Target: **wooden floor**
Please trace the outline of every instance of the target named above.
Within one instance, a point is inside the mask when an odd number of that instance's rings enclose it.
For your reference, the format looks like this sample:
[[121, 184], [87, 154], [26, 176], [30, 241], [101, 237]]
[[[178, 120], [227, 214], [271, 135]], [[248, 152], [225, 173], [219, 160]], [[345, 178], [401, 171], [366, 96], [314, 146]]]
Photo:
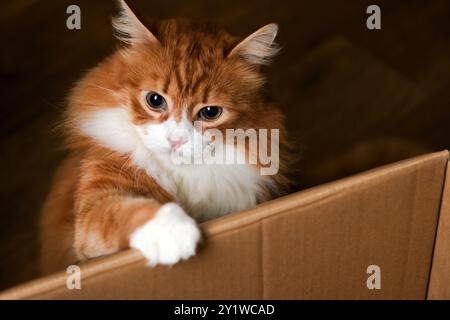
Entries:
[[[444, 0], [376, 1], [382, 7], [382, 30], [370, 31], [365, 27], [365, 10], [370, 1], [241, 1], [232, 3], [228, 0], [172, 1], [128, 0], [138, 10], [160, 18], [180, 16], [198, 20], [211, 20], [238, 34], [247, 34], [266, 23], [273, 21], [280, 23], [279, 41], [283, 47], [281, 55], [268, 70], [270, 95], [285, 111], [291, 136], [298, 142], [299, 164], [295, 176], [301, 189], [414, 155], [450, 147], [450, 1]], [[2, 46], [0, 60], [1, 85], [0, 170], [0, 289], [31, 279], [36, 275], [35, 261], [37, 253], [36, 226], [42, 201], [48, 190], [53, 171], [64, 155], [58, 148], [59, 139], [54, 130], [68, 90], [80, 76], [115, 47], [110, 26], [110, 17], [115, 10], [113, 1], [75, 1], [82, 9], [82, 30], [70, 32], [65, 26], [67, 6], [75, 2], [70, 0], [50, 1], [24, 0], [4, 0], [0, 6], [0, 28], [2, 32]]]

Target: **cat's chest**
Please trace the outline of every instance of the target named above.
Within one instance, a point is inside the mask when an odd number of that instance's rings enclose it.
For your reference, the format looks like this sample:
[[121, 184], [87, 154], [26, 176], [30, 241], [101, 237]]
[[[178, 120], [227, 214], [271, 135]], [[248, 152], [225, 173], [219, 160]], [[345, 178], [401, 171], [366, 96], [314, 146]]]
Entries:
[[261, 175], [255, 166], [244, 164], [207, 164], [192, 166], [179, 166], [174, 164], [168, 159], [164, 159], [155, 156], [149, 157], [147, 152], [135, 152], [134, 157], [134, 162], [156, 181], [160, 187], [173, 196], [178, 203], [193, 217], [198, 221], [208, 220], [251, 207], [264, 200], [267, 195], [264, 191], [272, 181], [266, 176]]
[[256, 205], [261, 194], [261, 189], [264, 183], [264, 180], [253, 167], [246, 165], [212, 165], [192, 168], [173, 168], [170, 170], [163, 170], [156, 178], [162, 187], [167, 191], [173, 195], [186, 211], [199, 221], [209, 220], [229, 213], [245, 209], [250, 207]]

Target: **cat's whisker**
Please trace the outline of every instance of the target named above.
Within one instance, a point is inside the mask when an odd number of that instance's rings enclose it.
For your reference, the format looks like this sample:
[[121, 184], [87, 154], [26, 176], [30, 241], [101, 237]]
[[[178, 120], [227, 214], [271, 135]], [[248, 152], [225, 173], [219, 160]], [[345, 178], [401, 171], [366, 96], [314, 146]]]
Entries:
[[94, 84], [93, 84], [90, 86], [105, 90], [112, 93], [115, 93], [115, 91], [111, 89], [101, 86]]

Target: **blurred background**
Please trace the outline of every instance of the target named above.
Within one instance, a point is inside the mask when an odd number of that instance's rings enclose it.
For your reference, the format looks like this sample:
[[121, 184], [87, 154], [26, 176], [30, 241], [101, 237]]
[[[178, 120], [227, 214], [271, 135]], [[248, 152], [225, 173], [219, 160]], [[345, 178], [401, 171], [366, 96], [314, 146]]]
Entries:
[[[183, 17], [195, 20], [214, 22], [236, 35], [247, 35], [269, 22], [278, 22], [280, 26], [278, 41], [284, 48], [272, 66], [265, 70], [269, 78], [268, 89], [272, 99], [285, 111], [290, 136], [298, 142], [297, 190], [309, 187], [419, 154], [450, 148], [450, 4], [449, 0], [359, 1], [310, 0], [178, 1], [127, 0], [139, 14], [160, 18]], [[0, 290], [36, 277], [36, 260], [38, 251], [37, 226], [40, 208], [50, 185], [53, 172], [65, 154], [60, 147], [60, 138], [54, 131], [68, 92], [73, 83], [117, 46], [112, 34], [110, 18], [118, 9], [112, 0], [91, 1], [83, 0], [2, 0], [0, 6], [0, 28], [2, 35], [0, 54], [0, 180]], [[366, 9], [371, 3], [381, 6], [381, 30], [368, 30], [366, 26]], [[66, 25], [66, 8], [73, 3], [81, 7], [81, 30], [67, 30]]]

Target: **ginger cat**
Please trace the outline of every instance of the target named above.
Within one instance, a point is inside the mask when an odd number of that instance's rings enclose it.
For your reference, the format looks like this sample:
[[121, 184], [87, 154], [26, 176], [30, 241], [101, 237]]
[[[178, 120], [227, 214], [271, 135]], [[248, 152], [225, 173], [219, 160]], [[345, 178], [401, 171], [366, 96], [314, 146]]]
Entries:
[[[43, 209], [41, 224], [42, 251], [41, 266], [43, 274], [62, 270], [68, 265], [91, 258], [113, 253], [125, 248], [139, 249], [150, 265], [173, 264], [193, 256], [201, 235], [196, 223], [250, 207], [278, 195], [287, 181], [284, 174], [286, 163], [283, 118], [279, 110], [265, 101], [263, 93], [264, 78], [259, 67], [268, 63], [277, 52], [274, 40], [278, 29], [276, 24], [267, 25], [245, 38], [238, 38], [208, 25], [199, 25], [181, 20], [171, 20], [146, 24], [139, 20], [124, 1], [120, 1], [121, 13], [112, 23], [123, 46], [88, 73], [75, 87], [70, 95], [63, 127], [66, 136], [69, 155], [55, 175], [53, 186]], [[248, 148], [239, 154], [246, 159], [244, 164], [174, 164], [171, 156], [181, 150], [189, 155], [193, 145], [208, 127], [224, 132], [228, 128], [279, 129], [280, 163], [277, 174], [261, 175], [259, 169], [264, 166], [258, 157], [256, 165], [248, 162], [250, 152]], [[192, 124], [197, 120], [203, 125], [200, 133]], [[225, 146], [234, 150], [235, 142]]]

